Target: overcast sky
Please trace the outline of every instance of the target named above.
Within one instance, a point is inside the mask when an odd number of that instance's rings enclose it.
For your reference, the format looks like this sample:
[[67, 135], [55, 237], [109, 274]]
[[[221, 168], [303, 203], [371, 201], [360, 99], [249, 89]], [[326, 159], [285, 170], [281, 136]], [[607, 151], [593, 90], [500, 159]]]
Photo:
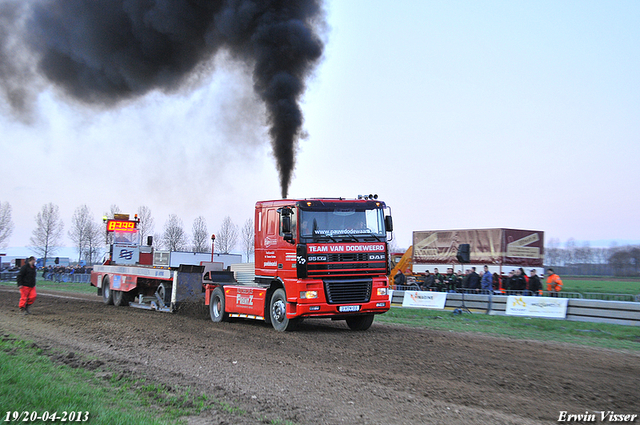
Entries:
[[[307, 87], [303, 107], [307, 138], [300, 143], [289, 197], [354, 197], [362, 193], [376, 193], [392, 208], [397, 246], [408, 248], [414, 230], [508, 227], [545, 231], [545, 239], [591, 241], [594, 246], [613, 239], [622, 244], [640, 241], [640, 198], [637, 187], [640, 180], [640, 1], [410, 1], [334, 0], [326, 3], [327, 32], [324, 56]], [[280, 198], [280, 188], [261, 106], [252, 93], [250, 73], [220, 55], [215, 60], [215, 72], [194, 84], [193, 89], [172, 95], [154, 93], [110, 111], [91, 109], [64, 100], [52, 86], [39, 95], [29, 124], [13, 118], [5, 104], [0, 107], [0, 201], [11, 203], [15, 227], [9, 247], [28, 247], [36, 215], [48, 201], [58, 205], [65, 224], [65, 245], [72, 246], [66, 235], [75, 209], [86, 203], [98, 221], [112, 204], [133, 215], [142, 204], [151, 208], [158, 234], [171, 213], [179, 216], [190, 233], [194, 218], [204, 216], [210, 232], [216, 232], [227, 214], [239, 226], [253, 216], [254, 201]]]

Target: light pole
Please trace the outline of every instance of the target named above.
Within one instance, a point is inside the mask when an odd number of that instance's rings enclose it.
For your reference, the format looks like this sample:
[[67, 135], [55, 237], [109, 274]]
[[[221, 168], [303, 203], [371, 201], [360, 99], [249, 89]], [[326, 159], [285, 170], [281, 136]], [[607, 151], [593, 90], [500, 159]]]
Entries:
[[211, 262], [213, 262], [214, 258], [214, 246], [215, 238], [215, 234], [212, 234], [211, 238], [212, 244], [212, 249]]

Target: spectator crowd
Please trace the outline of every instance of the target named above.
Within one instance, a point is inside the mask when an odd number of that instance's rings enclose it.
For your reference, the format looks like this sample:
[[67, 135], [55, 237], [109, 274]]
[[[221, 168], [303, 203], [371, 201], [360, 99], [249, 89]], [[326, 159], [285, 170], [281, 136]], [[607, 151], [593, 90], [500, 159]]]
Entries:
[[61, 281], [61, 277], [64, 275], [70, 276], [76, 274], [90, 274], [92, 268], [78, 265], [74, 266], [52, 266], [50, 265], [42, 268], [42, 278], [47, 280], [56, 281]]
[[[464, 273], [459, 269], [455, 274], [453, 268], [448, 268], [443, 276], [436, 267], [432, 273], [428, 270], [424, 273], [413, 274], [410, 279], [400, 270], [394, 277], [394, 286], [413, 286], [425, 291], [450, 292], [469, 292], [503, 294], [518, 294], [538, 296], [542, 294], [543, 286], [535, 268], [531, 270], [528, 276], [522, 267], [511, 271], [506, 276], [490, 272], [486, 264], [479, 273], [474, 266], [468, 269]], [[562, 281], [551, 269], [547, 269], [548, 273], [547, 284], [547, 289], [552, 295], [556, 295], [562, 289]], [[411, 270], [407, 270], [408, 275]]]

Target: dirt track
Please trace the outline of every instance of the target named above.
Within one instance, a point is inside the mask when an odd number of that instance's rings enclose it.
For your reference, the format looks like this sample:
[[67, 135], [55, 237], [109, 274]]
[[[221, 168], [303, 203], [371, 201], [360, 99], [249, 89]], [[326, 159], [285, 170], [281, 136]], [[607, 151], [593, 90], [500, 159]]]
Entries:
[[307, 320], [297, 332], [279, 333], [260, 322], [240, 321], [214, 325], [200, 308], [170, 314], [103, 305], [97, 296], [66, 294], [66, 299], [39, 294], [31, 316], [19, 316], [17, 306], [19, 295], [15, 288], [0, 287], [0, 333], [11, 333], [56, 348], [99, 358], [119, 370], [134, 374], [144, 374], [167, 384], [186, 386], [248, 411], [243, 417], [233, 416], [223, 411], [210, 410], [189, 421], [193, 424], [223, 423], [252, 424], [276, 418], [302, 424], [445, 424], [476, 423], [497, 424], [557, 423], [560, 410], [573, 414], [610, 410], [620, 413], [640, 413], [638, 378], [640, 374], [640, 354], [551, 343], [520, 341], [484, 336], [408, 328], [375, 323], [367, 332], [351, 332], [342, 321]]

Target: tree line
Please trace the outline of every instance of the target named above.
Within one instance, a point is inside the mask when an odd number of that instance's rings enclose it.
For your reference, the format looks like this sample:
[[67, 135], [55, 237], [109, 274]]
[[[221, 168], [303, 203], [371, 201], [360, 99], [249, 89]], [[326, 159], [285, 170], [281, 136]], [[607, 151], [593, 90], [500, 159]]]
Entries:
[[[155, 233], [153, 216], [149, 207], [141, 205], [138, 210], [138, 227], [142, 244], [146, 243], [148, 236], [152, 236], [152, 244], [154, 248], [172, 251], [186, 251], [210, 253], [212, 248], [212, 236], [208, 230], [206, 220], [202, 215], [193, 220], [191, 234], [186, 231], [182, 220], [175, 214], [169, 215], [161, 233]], [[80, 205], [73, 213], [67, 234], [78, 253], [78, 262], [85, 261], [88, 265], [100, 262], [105, 251], [104, 247], [111, 243], [112, 234], [107, 233], [103, 220], [97, 220], [87, 205]], [[42, 206], [35, 218], [35, 227], [30, 238], [30, 247], [36, 256], [43, 258], [46, 265], [46, 259], [54, 256], [61, 246], [65, 226], [60, 214], [59, 207], [51, 202]], [[215, 236], [214, 251], [220, 253], [227, 254], [233, 251], [240, 242], [243, 254], [249, 260], [254, 251], [254, 228], [252, 219], [246, 220], [241, 229], [227, 215]], [[0, 203], [0, 248], [6, 247], [14, 227], [11, 217], [12, 209], [8, 202]], [[102, 216], [111, 219], [121, 212], [117, 205], [111, 205], [110, 210]]]
[[[558, 238], [550, 238], [545, 246], [545, 265], [558, 268], [565, 274], [576, 275], [595, 275], [640, 276], [640, 246], [621, 246], [613, 245], [607, 248], [593, 247], [587, 241], [579, 245], [572, 237], [562, 246]], [[153, 216], [149, 207], [140, 205], [138, 212], [141, 241], [145, 244], [147, 236], [153, 236], [153, 248], [175, 251], [211, 252], [211, 235], [208, 230], [205, 217], [199, 216], [193, 221], [190, 235], [185, 229], [183, 222], [176, 214], [170, 214], [161, 233], [155, 233]], [[103, 222], [97, 220], [87, 205], [82, 205], [73, 212], [68, 235], [78, 253], [78, 262], [83, 260], [88, 264], [94, 264], [100, 261], [104, 253], [104, 248], [110, 241]], [[43, 258], [50, 258], [59, 250], [64, 232], [64, 223], [60, 216], [59, 207], [51, 202], [42, 206], [35, 218], [35, 226], [30, 239], [30, 247], [37, 256]], [[215, 235], [215, 252], [228, 254], [240, 243], [243, 256], [249, 261], [254, 251], [254, 229], [253, 220], [248, 219], [240, 229], [227, 215]], [[12, 208], [8, 202], [0, 202], [0, 248], [5, 248], [14, 228], [12, 220]], [[104, 216], [111, 218], [120, 213], [118, 205], [111, 205], [110, 209]]]
[[630, 277], [635, 276], [640, 276], [640, 246], [627, 245], [622, 247], [615, 244], [607, 248], [599, 247], [591, 247], [589, 242], [578, 243], [571, 237], [562, 248], [559, 239], [551, 238], [545, 246], [545, 265], [556, 268], [565, 274], [574, 275], [609, 275]]

